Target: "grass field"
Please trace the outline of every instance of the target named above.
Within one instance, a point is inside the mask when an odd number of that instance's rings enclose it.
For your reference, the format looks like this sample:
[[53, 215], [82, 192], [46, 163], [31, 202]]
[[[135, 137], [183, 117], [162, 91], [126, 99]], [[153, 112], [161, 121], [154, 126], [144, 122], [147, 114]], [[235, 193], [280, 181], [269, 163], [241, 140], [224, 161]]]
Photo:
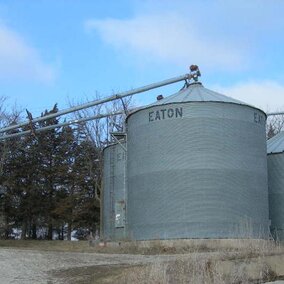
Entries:
[[65, 252], [63, 251], [74, 252], [97, 252], [98, 248], [90, 246], [88, 241], [59, 241], [27, 240], [0, 240], [0, 247], [13, 248], [29, 249], [45, 251], [60, 251]]

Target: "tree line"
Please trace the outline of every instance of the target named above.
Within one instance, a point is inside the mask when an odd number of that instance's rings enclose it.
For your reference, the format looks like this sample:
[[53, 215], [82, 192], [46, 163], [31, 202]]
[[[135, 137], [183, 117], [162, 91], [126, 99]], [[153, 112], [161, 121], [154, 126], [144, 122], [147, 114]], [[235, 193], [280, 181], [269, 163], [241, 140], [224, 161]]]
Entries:
[[[71, 239], [71, 232], [77, 230], [77, 236], [85, 237], [87, 233], [99, 231], [100, 221], [100, 197], [102, 178], [102, 166], [103, 162], [102, 149], [110, 140], [108, 132], [117, 130], [121, 130], [123, 117], [90, 122], [86, 124], [75, 126], [65, 126], [43, 132], [33, 132], [32, 134], [4, 140], [0, 140], [0, 207], [2, 213], [0, 217], [1, 225], [0, 237], [5, 238], [15, 237], [15, 232], [21, 232], [21, 239]], [[112, 103], [103, 107], [99, 106], [90, 110], [74, 114], [77, 119], [111, 110], [116, 111], [122, 107], [120, 103]], [[36, 129], [61, 123], [57, 117], [33, 124], [32, 128]], [[12, 130], [8, 133], [22, 132], [31, 129], [31, 124], [16, 130]], [[11, 125], [11, 120], [19, 122], [19, 115], [10, 115], [5, 114]], [[43, 112], [42, 117], [58, 111], [57, 104], [53, 109]], [[3, 118], [1, 127], [5, 126]], [[2, 107], [2, 119], [4, 113]]]
[[[89, 233], [98, 231], [100, 226], [100, 197], [102, 182], [103, 155], [102, 150], [111, 140], [109, 133], [116, 131], [123, 131], [124, 115], [100, 120], [94, 120], [87, 123], [74, 126], [65, 126], [43, 132], [32, 132], [32, 134], [0, 141], [0, 238], [10, 238], [15, 236], [15, 231], [20, 233], [22, 239], [71, 239], [71, 232], [75, 230], [83, 238]], [[121, 110], [127, 111], [131, 105], [131, 97], [123, 102], [117, 101], [74, 113], [70, 119], [78, 119]], [[0, 128], [28, 119], [15, 109], [6, 112], [5, 105], [5, 99], [0, 97]], [[271, 138], [284, 128], [284, 116], [269, 117], [267, 124], [267, 138]], [[61, 123], [60, 118], [52, 118], [8, 132], [13, 133], [44, 127]], [[45, 116], [58, 111], [57, 104], [53, 109], [44, 111], [40, 116]]]

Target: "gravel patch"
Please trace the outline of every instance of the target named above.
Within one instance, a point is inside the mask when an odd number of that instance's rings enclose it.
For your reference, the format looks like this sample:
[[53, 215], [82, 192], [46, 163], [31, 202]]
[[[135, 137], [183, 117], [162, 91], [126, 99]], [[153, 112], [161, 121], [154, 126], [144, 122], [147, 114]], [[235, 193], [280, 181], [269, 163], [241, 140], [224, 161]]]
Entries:
[[65, 283], [63, 279], [55, 278], [52, 272], [72, 268], [93, 266], [114, 265], [136, 265], [148, 263], [151, 263], [157, 260], [168, 260], [175, 256], [156, 256], [142, 255], [108, 254], [87, 253], [67, 252], [42, 251], [14, 249], [8, 249], [0, 248], [0, 284], [21, 283], [21, 284], [58, 283]]

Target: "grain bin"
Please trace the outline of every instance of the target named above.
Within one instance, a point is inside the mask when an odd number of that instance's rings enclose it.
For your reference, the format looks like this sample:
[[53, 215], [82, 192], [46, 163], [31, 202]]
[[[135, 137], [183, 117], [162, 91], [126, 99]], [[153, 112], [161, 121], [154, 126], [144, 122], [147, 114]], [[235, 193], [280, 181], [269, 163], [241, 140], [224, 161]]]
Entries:
[[125, 199], [126, 195], [125, 178], [126, 155], [125, 148], [125, 142], [121, 142], [107, 146], [104, 150], [104, 167], [103, 176], [102, 219], [102, 238], [106, 241], [111, 241], [123, 239], [125, 236]]
[[144, 108], [131, 113], [127, 118], [128, 135], [127, 142], [128, 153], [127, 164], [128, 196], [127, 209], [129, 238], [137, 240], [195, 238], [268, 238], [268, 208], [267, 169], [265, 127], [266, 116], [263, 111], [236, 100], [204, 88], [201, 83], [197, 82], [190, 85], [173, 95], [158, 101]]
[[273, 236], [280, 241], [284, 241], [284, 132], [280, 132], [280, 133], [268, 140], [267, 144], [268, 164], [268, 180], [269, 202], [269, 213], [271, 221], [271, 231]]

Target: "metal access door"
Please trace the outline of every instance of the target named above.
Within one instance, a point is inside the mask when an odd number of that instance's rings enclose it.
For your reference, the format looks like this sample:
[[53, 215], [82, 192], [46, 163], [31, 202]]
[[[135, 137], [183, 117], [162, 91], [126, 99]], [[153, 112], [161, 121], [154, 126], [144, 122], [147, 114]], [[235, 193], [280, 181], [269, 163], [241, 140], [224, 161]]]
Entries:
[[125, 226], [125, 202], [123, 201], [119, 201], [115, 203], [115, 227], [118, 228], [124, 228]]

